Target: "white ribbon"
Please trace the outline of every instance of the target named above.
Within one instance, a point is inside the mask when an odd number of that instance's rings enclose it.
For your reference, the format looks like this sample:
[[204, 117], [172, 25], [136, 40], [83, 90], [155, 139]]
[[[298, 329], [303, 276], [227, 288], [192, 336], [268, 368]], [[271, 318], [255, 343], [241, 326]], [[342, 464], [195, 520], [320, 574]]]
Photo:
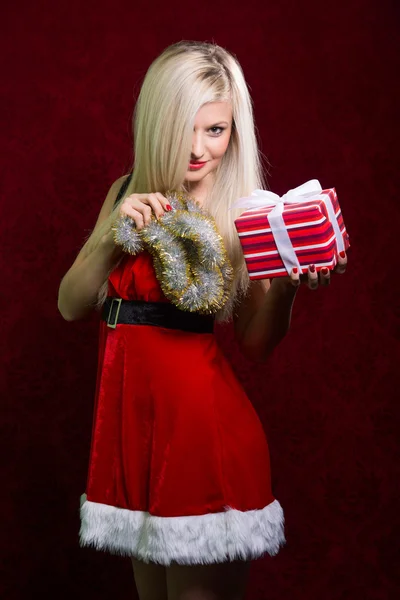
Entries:
[[277, 248], [288, 273], [290, 273], [293, 267], [297, 267], [301, 273], [301, 267], [288, 234], [287, 229], [282, 216], [285, 204], [292, 204], [315, 200], [323, 201], [327, 210], [329, 218], [334, 230], [338, 251], [339, 252], [345, 249], [343, 238], [337, 218], [329, 195], [319, 193], [323, 190], [318, 179], [312, 179], [295, 188], [290, 190], [281, 197], [277, 194], [270, 191], [258, 189], [254, 190], [250, 197], [242, 197], [232, 204], [231, 209], [236, 208], [245, 208], [251, 210], [257, 210], [271, 206], [275, 207], [266, 215], [270, 225], [271, 229]]

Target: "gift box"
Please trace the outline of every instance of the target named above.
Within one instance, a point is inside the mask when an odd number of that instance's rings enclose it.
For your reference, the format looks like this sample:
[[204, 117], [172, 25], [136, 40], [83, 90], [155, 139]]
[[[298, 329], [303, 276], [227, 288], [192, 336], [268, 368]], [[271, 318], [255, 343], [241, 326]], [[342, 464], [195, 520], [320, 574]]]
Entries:
[[338, 260], [338, 253], [350, 246], [335, 187], [323, 190], [318, 180], [311, 180], [281, 196], [265, 190], [255, 190], [250, 197], [240, 198], [231, 208], [243, 207], [247, 209], [234, 221], [242, 247], [249, 275], [252, 280], [284, 276], [288, 275], [295, 266], [302, 273], [306, 273], [310, 264], [315, 264], [316, 271], [320, 271], [322, 267], [334, 268]]

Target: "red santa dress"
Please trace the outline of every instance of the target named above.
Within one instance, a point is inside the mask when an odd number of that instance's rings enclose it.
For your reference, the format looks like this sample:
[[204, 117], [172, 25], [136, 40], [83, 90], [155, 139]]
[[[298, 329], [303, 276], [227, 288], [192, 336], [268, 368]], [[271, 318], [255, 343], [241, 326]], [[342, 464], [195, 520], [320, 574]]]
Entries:
[[[161, 564], [203, 564], [241, 559], [250, 560], [269, 554], [274, 556], [285, 542], [283, 509], [271, 492], [269, 449], [264, 430], [257, 414], [212, 333], [196, 333], [150, 325], [117, 324], [114, 330], [100, 320], [98, 366], [91, 445], [86, 492], [81, 495], [80, 518], [80, 545]], [[134, 256], [126, 255], [108, 278], [108, 295], [125, 299], [152, 302], [167, 302], [156, 277], [151, 255], [146, 251]]]

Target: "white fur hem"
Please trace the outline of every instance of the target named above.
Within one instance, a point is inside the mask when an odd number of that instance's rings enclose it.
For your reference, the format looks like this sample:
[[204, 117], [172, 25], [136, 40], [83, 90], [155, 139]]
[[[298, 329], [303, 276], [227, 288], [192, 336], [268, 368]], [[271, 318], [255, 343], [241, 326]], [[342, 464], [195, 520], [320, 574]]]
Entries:
[[266, 553], [274, 556], [285, 543], [283, 510], [279, 502], [275, 500], [262, 509], [245, 511], [240, 511], [227, 506], [224, 512], [190, 516], [164, 517], [155, 516], [143, 511], [134, 511], [86, 500], [86, 494], [82, 494], [80, 512], [81, 521], [80, 534], [80, 546], [92, 546], [97, 549], [124, 556], [133, 556], [146, 562], [152, 561], [167, 566], [173, 561], [182, 564], [205, 564], [230, 561], [239, 559], [249, 560], [261, 557]]

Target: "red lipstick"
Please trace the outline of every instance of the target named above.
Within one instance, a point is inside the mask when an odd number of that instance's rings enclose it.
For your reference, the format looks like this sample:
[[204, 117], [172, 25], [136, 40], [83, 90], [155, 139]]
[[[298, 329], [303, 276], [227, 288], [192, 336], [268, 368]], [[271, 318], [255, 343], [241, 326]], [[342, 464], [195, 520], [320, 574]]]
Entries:
[[189, 165], [190, 169], [197, 170], [201, 168], [205, 165], [207, 161], [203, 162], [194, 162], [190, 161]]

